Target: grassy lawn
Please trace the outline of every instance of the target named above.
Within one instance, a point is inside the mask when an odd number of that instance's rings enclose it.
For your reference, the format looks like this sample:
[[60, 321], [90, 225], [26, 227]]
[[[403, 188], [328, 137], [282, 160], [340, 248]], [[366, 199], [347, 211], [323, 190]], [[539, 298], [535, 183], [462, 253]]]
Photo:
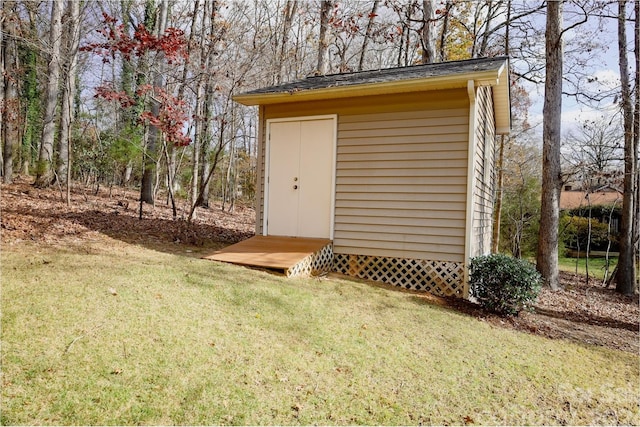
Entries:
[[273, 274], [118, 243], [58, 249], [32, 245], [7, 247], [2, 249], [2, 424], [466, 424], [639, 424], [639, 357], [633, 354], [538, 337], [496, 327], [448, 309], [431, 305], [411, 294], [355, 282], [332, 279], [284, 279]]
[[[559, 259], [559, 270], [575, 273], [576, 271], [576, 263], [577, 265], [577, 273], [585, 275], [587, 271], [586, 266], [586, 258], [572, 258], [560, 256]], [[590, 277], [594, 277], [599, 279], [603, 279], [605, 271], [606, 259], [603, 257], [590, 257], [588, 261], [589, 275]], [[617, 263], [617, 257], [611, 257], [609, 260], [609, 276], [612, 273]]]

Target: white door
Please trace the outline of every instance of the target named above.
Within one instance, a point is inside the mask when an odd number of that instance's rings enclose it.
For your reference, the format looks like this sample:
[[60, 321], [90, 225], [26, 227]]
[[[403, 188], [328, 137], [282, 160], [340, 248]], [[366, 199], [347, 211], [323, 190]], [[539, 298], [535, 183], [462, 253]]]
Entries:
[[322, 238], [330, 238], [333, 206], [335, 132], [335, 117], [304, 120], [284, 121], [273, 121], [269, 123], [267, 194], [267, 213], [265, 230], [267, 235]]

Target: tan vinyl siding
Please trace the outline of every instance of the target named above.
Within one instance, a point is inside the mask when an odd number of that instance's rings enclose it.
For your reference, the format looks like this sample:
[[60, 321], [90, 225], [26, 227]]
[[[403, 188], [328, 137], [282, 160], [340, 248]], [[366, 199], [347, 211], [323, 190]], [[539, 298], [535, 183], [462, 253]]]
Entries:
[[494, 171], [495, 153], [495, 124], [493, 112], [492, 92], [490, 88], [484, 87], [478, 89], [477, 99], [478, 105], [478, 113], [475, 133], [476, 137], [475, 170], [473, 206], [473, 231], [471, 255], [475, 256], [489, 253], [491, 247], [495, 177]]
[[[453, 90], [386, 96], [375, 96], [342, 100], [270, 105], [264, 107], [263, 124], [267, 119], [332, 114], [338, 114], [336, 189], [334, 237], [334, 253], [352, 254], [460, 262], [464, 262], [464, 248], [468, 122], [468, 99], [466, 90]], [[260, 196], [262, 206], [264, 196], [261, 191]]]
[[[425, 193], [408, 192], [404, 193], [399, 193], [396, 191], [387, 192], [381, 191], [379, 187], [376, 196], [376, 200], [385, 201], [390, 201], [390, 203], [397, 201], [410, 201], [408, 202], [421, 201], [423, 198]], [[460, 194], [453, 194], [449, 192], [437, 193], [429, 193], [429, 198], [435, 202], [460, 202], [464, 203], [465, 201]], [[345, 191], [350, 193], [348, 198], [353, 201], [358, 200], [371, 200], [372, 198], [370, 194], [351, 191]], [[390, 190], [394, 187], [390, 186]]]
[[[465, 180], [467, 159], [466, 144], [468, 107], [454, 108], [398, 112], [384, 116], [363, 114], [341, 117], [338, 128], [338, 144], [335, 252], [462, 262], [464, 249]], [[424, 220], [420, 226], [409, 225], [415, 219]], [[442, 220], [449, 221], [447, 229], [442, 229]]]
[[[449, 169], [435, 169], [420, 171], [421, 175], [409, 169], [398, 169], [365, 170], [359, 169], [347, 169], [337, 171], [337, 176], [342, 178], [342, 184], [370, 184], [383, 185], [388, 183], [390, 177], [396, 179], [390, 185], [423, 186], [427, 185], [432, 186], [454, 186], [458, 184], [465, 184], [466, 180], [465, 176], [461, 175], [461, 171]], [[393, 191], [401, 191], [401, 188], [395, 187]], [[441, 178], [447, 177], [446, 181]]]

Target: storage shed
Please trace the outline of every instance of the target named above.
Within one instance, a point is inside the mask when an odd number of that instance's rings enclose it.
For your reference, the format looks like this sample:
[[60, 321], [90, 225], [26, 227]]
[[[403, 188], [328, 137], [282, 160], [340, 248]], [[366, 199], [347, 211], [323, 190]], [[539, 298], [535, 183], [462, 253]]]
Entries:
[[490, 251], [495, 180], [494, 165], [496, 136], [510, 131], [509, 64], [506, 56], [313, 77], [299, 81], [247, 92], [233, 97], [240, 104], [259, 107], [256, 234], [260, 236], [280, 236], [326, 239], [332, 243], [329, 266], [333, 271], [443, 295], [468, 296], [467, 275], [468, 259]]

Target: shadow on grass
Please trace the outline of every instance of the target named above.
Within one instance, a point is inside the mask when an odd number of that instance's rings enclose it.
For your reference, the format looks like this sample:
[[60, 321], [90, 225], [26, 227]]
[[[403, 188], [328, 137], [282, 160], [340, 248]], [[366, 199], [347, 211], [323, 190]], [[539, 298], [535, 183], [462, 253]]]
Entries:
[[483, 311], [478, 305], [466, 300], [454, 297], [445, 297], [439, 296], [423, 291], [408, 289], [392, 284], [365, 279], [349, 276], [339, 273], [330, 273], [329, 277], [335, 277], [345, 281], [356, 283], [363, 284], [371, 288], [379, 289], [406, 294], [410, 296], [410, 301], [417, 305], [424, 306], [436, 307], [450, 311], [461, 312], [465, 314], [477, 317], [482, 315]]

